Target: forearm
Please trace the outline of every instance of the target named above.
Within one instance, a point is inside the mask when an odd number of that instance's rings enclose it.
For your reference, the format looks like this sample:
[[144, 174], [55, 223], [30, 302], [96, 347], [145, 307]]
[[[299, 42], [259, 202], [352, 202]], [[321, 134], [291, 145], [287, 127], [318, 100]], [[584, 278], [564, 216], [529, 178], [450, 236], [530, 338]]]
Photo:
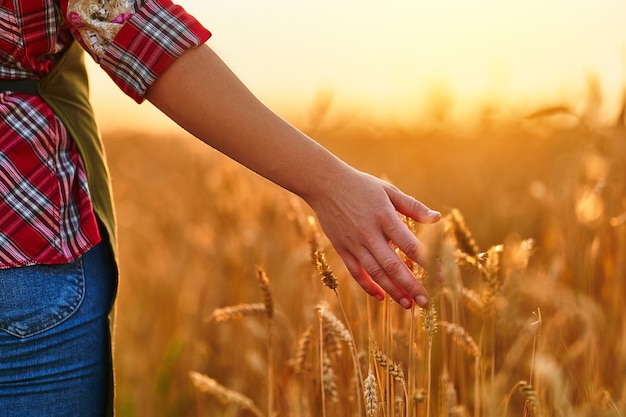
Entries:
[[186, 130], [209, 145], [277, 184], [308, 200], [322, 187], [326, 187], [351, 169], [329, 152], [271, 111], [254, 96], [209, 47], [202, 46], [186, 52], [165, 72], [147, 92], [147, 99]]
[[423, 245], [402, 222], [396, 212], [402, 213], [420, 222], [433, 222], [438, 220], [440, 215], [386, 182], [353, 169], [308, 137], [273, 113], [257, 99], [206, 45], [186, 52], [171, 65], [148, 90], [147, 98], [167, 115], [199, 139], [284, 188], [302, 197], [314, 210], [324, 231], [343, 260], [350, 273], [368, 293], [381, 300], [384, 296], [383, 289], [406, 308], [410, 308], [414, 300], [423, 307], [427, 302], [426, 291], [388, 243], [393, 241], [400, 250], [419, 263], [426, 265], [428, 260]]

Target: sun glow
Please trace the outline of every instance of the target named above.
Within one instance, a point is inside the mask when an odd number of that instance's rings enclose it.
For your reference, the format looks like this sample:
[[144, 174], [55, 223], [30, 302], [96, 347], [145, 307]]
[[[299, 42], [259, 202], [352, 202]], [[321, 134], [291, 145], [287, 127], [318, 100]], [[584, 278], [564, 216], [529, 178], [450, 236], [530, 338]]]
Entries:
[[[332, 92], [334, 107], [341, 109], [377, 114], [382, 118], [411, 119], [445, 105], [449, 117], [471, 118], [485, 106], [497, 106], [502, 114], [512, 108], [567, 104], [580, 111], [584, 105], [590, 81], [597, 80], [604, 114], [611, 118], [622, 100], [626, 38], [626, 3], [620, 0], [567, 2], [563, 0], [521, 2], [486, 0], [470, 2], [455, 0], [432, 2], [409, 0], [396, 0], [384, 3], [368, 0], [335, 2], [330, 0], [209, 2], [202, 0], [178, 0], [215, 34], [209, 43], [260, 98], [281, 114], [292, 117], [309, 110], [320, 92]], [[106, 126], [146, 119], [157, 127], [170, 126], [148, 105], [136, 106], [132, 101], [121, 96], [94, 65], [90, 65], [93, 83], [93, 95], [98, 116]]]

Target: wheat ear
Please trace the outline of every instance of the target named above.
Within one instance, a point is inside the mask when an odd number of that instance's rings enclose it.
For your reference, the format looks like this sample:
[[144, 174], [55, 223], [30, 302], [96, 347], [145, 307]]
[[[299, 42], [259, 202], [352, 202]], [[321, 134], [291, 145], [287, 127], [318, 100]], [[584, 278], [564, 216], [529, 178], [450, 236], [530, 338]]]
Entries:
[[464, 218], [459, 210], [455, 208], [448, 214], [447, 219], [451, 225], [453, 235], [457, 243], [457, 247], [463, 252], [471, 256], [477, 256], [479, 252], [479, 249], [470, 231], [465, 222]]
[[257, 407], [251, 399], [238, 392], [229, 389], [220, 384], [215, 380], [205, 375], [198, 372], [190, 372], [190, 377], [194, 386], [204, 393], [214, 396], [217, 399], [223, 404], [233, 404], [249, 411], [258, 417], [265, 417], [261, 410]]
[[265, 316], [267, 313], [266, 305], [261, 303], [250, 303], [248, 304], [242, 304], [215, 309], [210, 316], [206, 318], [206, 321], [219, 321], [217, 322], [240, 319], [251, 316]]
[[366, 378], [364, 382], [364, 396], [366, 404], [366, 411], [368, 417], [374, 417], [378, 409], [378, 401], [377, 392], [378, 388], [377, 386], [376, 379], [371, 369], [370, 369]]
[[373, 343], [374, 353], [374, 359], [376, 363], [384, 369], [387, 370], [394, 379], [395, 380], [405, 386], [406, 384], [404, 373], [400, 364], [393, 362], [387, 355], [383, 353], [379, 346], [375, 343]]
[[265, 271], [258, 265], [256, 268], [256, 274], [264, 305], [265, 305], [267, 317], [270, 319], [272, 319], [274, 312], [274, 306], [273, 297], [271, 292], [269, 279]]
[[476, 358], [480, 356], [480, 351], [477, 344], [468, 332], [462, 327], [456, 324], [445, 321], [440, 321], [439, 323], [446, 331], [458, 345], [462, 346], [466, 351], [467, 353]]
[[336, 379], [335, 375], [329, 355], [324, 350], [323, 354], [322, 373], [324, 381], [323, 385], [327, 400], [331, 403], [336, 403], [339, 401], [339, 397], [335, 380]]
[[302, 372], [304, 368], [304, 364], [311, 344], [312, 332], [312, 325], [308, 325], [310, 326], [303, 332], [298, 341], [298, 350], [297, 350], [294, 358], [292, 359], [291, 364], [295, 372], [298, 373]]
[[329, 288], [334, 291], [338, 286], [338, 282], [326, 258], [325, 253], [321, 249], [317, 249], [314, 253], [315, 260], [315, 264], [323, 284]]
[[383, 369], [387, 370], [388, 374], [392, 376], [394, 380], [400, 383], [403, 390], [406, 408], [407, 408], [406, 413], [408, 413], [408, 409], [410, 405], [406, 381], [404, 373], [402, 369], [401, 365], [395, 362], [385, 354], [382, 351], [377, 344], [373, 341], [373, 349], [374, 359], [377, 364]]
[[508, 409], [508, 404], [513, 393], [517, 388], [523, 394], [526, 400], [524, 407], [524, 410], [532, 409], [532, 410], [536, 411], [537, 415], [541, 415], [541, 408], [539, 399], [537, 393], [531, 383], [524, 380], [520, 380], [513, 386], [509, 392], [505, 397], [503, 401], [504, 405], [503, 415], [507, 415]]

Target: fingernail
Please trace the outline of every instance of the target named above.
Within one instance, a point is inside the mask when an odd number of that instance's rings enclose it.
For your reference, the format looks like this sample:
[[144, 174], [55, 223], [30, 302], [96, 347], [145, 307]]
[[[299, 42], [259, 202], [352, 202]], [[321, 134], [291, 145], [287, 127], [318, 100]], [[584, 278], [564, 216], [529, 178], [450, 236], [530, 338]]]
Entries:
[[418, 305], [423, 308], [427, 306], [428, 304], [428, 299], [426, 296], [422, 295], [419, 295], [415, 297], [415, 300]]
[[434, 217], [439, 216], [442, 214], [438, 211], [434, 211], [436, 210], [429, 209], [428, 212], [428, 216], [430, 217]]
[[385, 296], [381, 294], [377, 294], [374, 296], [376, 300], [380, 302], [384, 301], [385, 297]]
[[401, 306], [406, 309], [410, 309], [412, 305], [412, 303], [409, 299], [405, 298], [404, 298], [400, 300], [400, 302]]

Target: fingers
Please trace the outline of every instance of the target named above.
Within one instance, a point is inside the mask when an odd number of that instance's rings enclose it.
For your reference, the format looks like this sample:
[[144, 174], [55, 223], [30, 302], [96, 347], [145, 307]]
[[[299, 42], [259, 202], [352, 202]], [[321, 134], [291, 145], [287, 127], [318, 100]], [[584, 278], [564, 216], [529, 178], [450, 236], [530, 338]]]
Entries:
[[349, 253], [344, 253], [338, 252], [342, 259], [350, 274], [365, 291], [379, 301], [383, 301], [385, 297], [385, 293], [381, 287], [373, 281], [356, 258]]
[[[386, 294], [405, 308], [411, 308], [414, 302], [424, 308], [428, 303], [428, 293], [392, 247], [391, 242], [405, 254], [424, 268], [428, 269], [430, 258], [425, 247], [401, 219], [397, 213], [401, 213], [421, 223], [434, 223], [440, 219], [441, 214], [433, 210], [389, 184], [370, 176], [357, 176], [363, 181], [345, 191], [356, 195], [346, 200], [350, 203], [340, 206], [343, 217], [337, 215], [336, 210], [327, 217], [328, 212], [323, 205], [317, 214], [324, 222], [328, 235], [351, 275], [366, 292], [379, 300], [383, 300]], [[353, 204], [360, 199], [364, 201], [359, 204]], [[347, 225], [342, 223], [346, 219], [350, 220]]]
[[428, 304], [428, 293], [388, 244], [383, 241], [382, 245], [373, 247], [371, 251], [363, 246], [354, 256], [350, 255], [342, 256], [350, 274], [365, 291], [380, 301], [385, 297], [381, 288], [403, 307], [409, 309], [415, 302], [423, 308]]
[[405, 194], [401, 191], [393, 186], [390, 185], [387, 189], [387, 193], [392, 203], [395, 207], [397, 211], [421, 223], [434, 223], [440, 220], [441, 216], [440, 212], [431, 209], [416, 199]]
[[[401, 220], [395, 216], [388, 219], [386, 224], [383, 224], [383, 229], [391, 241], [398, 246], [401, 251], [424, 268], [430, 269], [431, 258], [426, 247], [406, 226]], [[397, 211], [421, 223], [434, 223], [440, 220], [441, 216], [440, 212], [432, 210], [422, 203], [406, 194], [391, 185], [387, 192], [390, 199]]]
[[423, 308], [428, 302], [428, 294], [425, 288], [419, 283], [414, 275], [399, 257], [398, 254], [384, 241], [382, 240], [371, 248], [371, 256], [364, 256], [363, 260], [363, 265], [366, 270], [374, 281], [378, 283], [396, 301], [406, 308], [410, 308], [414, 301]]

